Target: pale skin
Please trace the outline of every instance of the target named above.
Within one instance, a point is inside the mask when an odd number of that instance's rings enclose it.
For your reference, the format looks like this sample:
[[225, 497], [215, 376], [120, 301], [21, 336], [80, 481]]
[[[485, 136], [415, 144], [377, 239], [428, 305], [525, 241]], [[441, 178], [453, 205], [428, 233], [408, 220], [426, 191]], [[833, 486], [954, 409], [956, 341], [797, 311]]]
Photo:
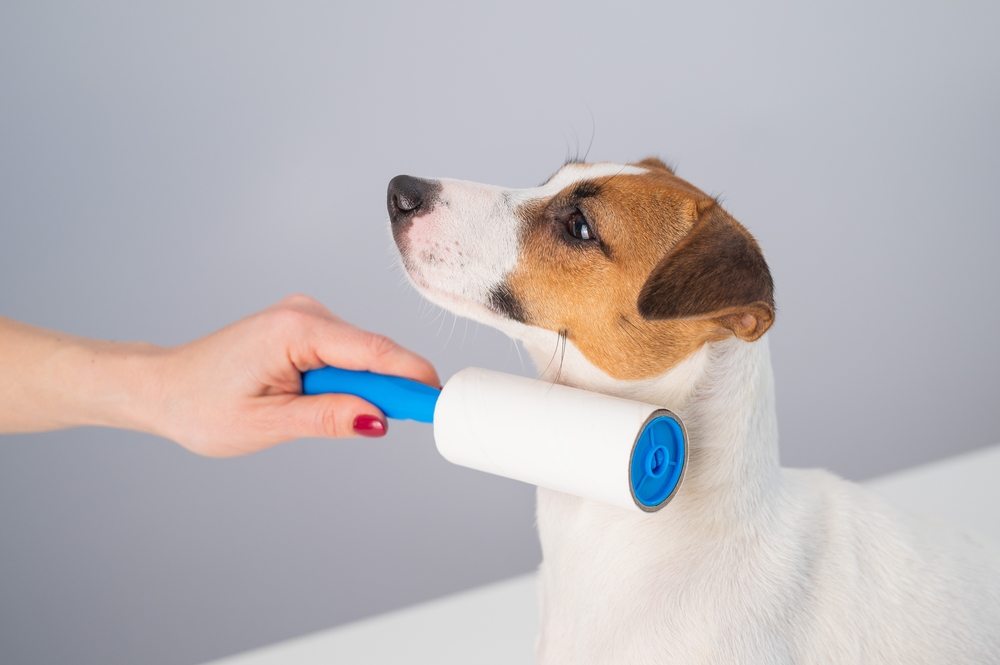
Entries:
[[361, 330], [336, 317], [318, 302], [302, 295], [291, 297], [212, 334], [180, 346], [162, 347], [146, 343], [103, 342], [46, 330], [0, 317], [0, 433], [37, 432], [81, 426], [107, 426], [148, 432], [168, 438], [203, 456], [226, 457], [252, 452], [301, 437], [382, 436], [388, 428], [384, 414], [368, 402], [350, 395], [301, 395], [301, 372], [327, 365], [406, 377], [440, 388], [438, 374], [427, 360], [380, 335]]

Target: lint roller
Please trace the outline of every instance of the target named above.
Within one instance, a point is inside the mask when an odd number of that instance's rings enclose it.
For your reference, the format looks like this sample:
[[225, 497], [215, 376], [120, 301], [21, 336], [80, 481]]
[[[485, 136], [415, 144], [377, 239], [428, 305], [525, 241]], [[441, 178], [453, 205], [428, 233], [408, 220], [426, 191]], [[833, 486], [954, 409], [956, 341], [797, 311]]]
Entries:
[[665, 506], [676, 493], [684, 474], [687, 458], [686, 432], [679, 418], [662, 407], [480, 368], [467, 368], [454, 375], [440, 390], [399, 377], [329, 367], [303, 373], [304, 394], [339, 393], [356, 395], [379, 407], [388, 417], [432, 423], [437, 450], [452, 463], [633, 510], [653, 512]]

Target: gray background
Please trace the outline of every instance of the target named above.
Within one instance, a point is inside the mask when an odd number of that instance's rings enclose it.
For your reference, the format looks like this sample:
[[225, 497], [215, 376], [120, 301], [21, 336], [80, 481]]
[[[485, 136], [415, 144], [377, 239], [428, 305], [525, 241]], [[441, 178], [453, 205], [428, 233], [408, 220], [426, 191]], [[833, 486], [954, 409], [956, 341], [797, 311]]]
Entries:
[[[385, 184], [396, 173], [456, 177], [511, 186], [537, 185], [594, 135], [591, 159], [633, 160], [655, 153], [677, 164], [680, 174], [713, 194], [759, 238], [776, 277], [779, 314], [772, 336], [785, 464], [826, 467], [858, 479], [998, 442], [1000, 231], [1000, 4], [845, 1], [822, 3], [503, 3], [354, 4], [229, 2], [49, 4], [38, 1], [0, 4], [0, 314], [82, 335], [173, 344], [192, 339], [295, 292], [307, 292], [359, 325], [384, 332], [436, 361], [443, 377], [468, 364], [528, 373], [507, 339], [423, 305], [392, 261], [384, 205]], [[94, 429], [0, 438], [0, 663], [192, 664], [531, 570], [539, 560], [530, 487], [450, 466], [435, 454], [427, 427], [395, 423], [385, 441], [300, 441], [239, 460], [204, 460], [149, 435]]]

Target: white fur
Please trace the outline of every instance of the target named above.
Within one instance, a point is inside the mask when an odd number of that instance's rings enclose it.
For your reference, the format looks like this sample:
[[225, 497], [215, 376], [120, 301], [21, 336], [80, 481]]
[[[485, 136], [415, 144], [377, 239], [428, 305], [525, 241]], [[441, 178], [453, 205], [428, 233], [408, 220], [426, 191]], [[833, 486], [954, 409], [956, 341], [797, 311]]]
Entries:
[[443, 201], [413, 233], [424, 243], [458, 242], [466, 262], [447, 260], [431, 266], [417, 255], [405, 258], [416, 285], [428, 298], [453, 311], [496, 326], [522, 341], [546, 378], [583, 388], [663, 405], [681, 416], [689, 432], [691, 455], [684, 484], [669, 506], [657, 513], [641, 515], [539, 487], [538, 525], [544, 557], [540, 581], [542, 629], [536, 653], [539, 663], [831, 663], [1000, 663], [1000, 556], [970, 538], [941, 531], [900, 512], [866, 489], [824, 472], [780, 469], [773, 382], [767, 336], [753, 343], [732, 340], [708, 344], [662, 376], [638, 382], [615, 381], [596, 368], [569, 342], [561, 360], [556, 334], [515, 323], [494, 314], [483, 299], [516, 263], [519, 223], [513, 207], [531, 197], [550, 196], [575, 180], [617, 172], [621, 165], [568, 166], [543, 187], [518, 192], [444, 180]]
[[612, 392], [670, 407], [685, 421], [693, 446], [685, 485], [667, 509], [651, 515], [638, 515], [539, 488], [538, 523], [544, 557], [541, 574], [542, 631], [537, 652], [540, 663], [1000, 663], [1000, 558], [964, 537], [941, 532], [901, 514], [870, 491], [824, 472], [779, 469], [772, 372], [766, 336], [753, 344], [733, 340], [709, 345], [656, 381]]

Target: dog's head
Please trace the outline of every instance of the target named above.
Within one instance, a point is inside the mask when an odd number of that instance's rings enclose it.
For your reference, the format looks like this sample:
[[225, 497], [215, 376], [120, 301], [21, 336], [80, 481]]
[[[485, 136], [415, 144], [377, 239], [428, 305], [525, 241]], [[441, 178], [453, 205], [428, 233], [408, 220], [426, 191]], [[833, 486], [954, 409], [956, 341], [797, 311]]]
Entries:
[[565, 335], [593, 365], [615, 379], [634, 380], [661, 375], [707, 342], [733, 336], [751, 342], [764, 334], [774, 321], [773, 285], [768, 267], [754, 238], [711, 197], [679, 178], [659, 160], [649, 159], [631, 165], [568, 163], [538, 188], [516, 190], [452, 180], [427, 180], [399, 175], [388, 184], [388, 206], [393, 234], [409, 277], [428, 299], [456, 313], [497, 327], [515, 337], [524, 338], [537, 328]]

